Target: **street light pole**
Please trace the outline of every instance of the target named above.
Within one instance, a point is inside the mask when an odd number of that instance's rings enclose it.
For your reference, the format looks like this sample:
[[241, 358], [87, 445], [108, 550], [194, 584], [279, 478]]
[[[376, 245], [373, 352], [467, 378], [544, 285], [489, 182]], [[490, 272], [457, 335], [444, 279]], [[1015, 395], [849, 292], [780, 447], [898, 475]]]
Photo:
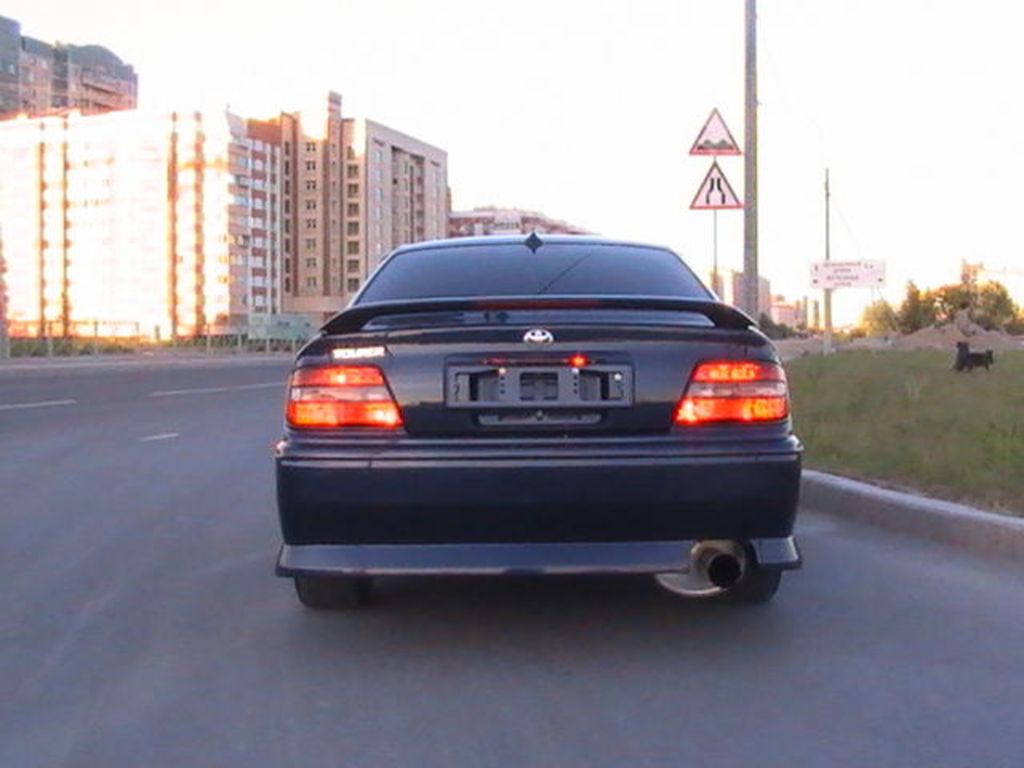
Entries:
[[745, 65], [745, 153], [744, 248], [744, 287], [743, 308], [755, 321], [759, 319], [758, 234], [757, 183], [757, 105], [756, 46], [756, 0], [746, 0], [745, 28], [746, 32]]

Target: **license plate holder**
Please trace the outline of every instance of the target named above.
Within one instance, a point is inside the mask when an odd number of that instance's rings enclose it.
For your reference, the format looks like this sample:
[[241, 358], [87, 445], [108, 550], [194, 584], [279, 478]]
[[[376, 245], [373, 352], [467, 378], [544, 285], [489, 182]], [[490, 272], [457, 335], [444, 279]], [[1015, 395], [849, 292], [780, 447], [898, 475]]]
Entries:
[[506, 408], [515, 409], [588, 408], [606, 408], [629, 407], [633, 404], [633, 371], [629, 365], [592, 365], [581, 368], [564, 365], [513, 365], [507, 366], [485, 365], [449, 365], [446, 376], [446, 405], [451, 408]]

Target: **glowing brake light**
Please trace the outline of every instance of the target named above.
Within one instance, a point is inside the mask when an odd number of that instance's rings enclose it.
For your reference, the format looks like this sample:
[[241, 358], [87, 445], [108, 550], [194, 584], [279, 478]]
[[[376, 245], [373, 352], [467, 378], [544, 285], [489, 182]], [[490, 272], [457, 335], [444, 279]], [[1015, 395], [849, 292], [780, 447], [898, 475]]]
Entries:
[[751, 423], [778, 421], [786, 418], [789, 414], [788, 386], [783, 369], [778, 364], [756, 361], [715, 361], [702, 363], [695, 370], [686, 391], [675, 412], [675, 424], [685, 426], [730, 422]]
[[569, 363], [571, 367], [579, 369], [589, 365], [589, 360], [584, 354], [575, 354], [569, 358]]
[[401, 414], [382, 372], [374, 366], [326, 366], [297, 369], [293, 372], [290, 383], [286, 414], [288, 425], [297, 428], [373, 427], [388, 429], [402, 426]]

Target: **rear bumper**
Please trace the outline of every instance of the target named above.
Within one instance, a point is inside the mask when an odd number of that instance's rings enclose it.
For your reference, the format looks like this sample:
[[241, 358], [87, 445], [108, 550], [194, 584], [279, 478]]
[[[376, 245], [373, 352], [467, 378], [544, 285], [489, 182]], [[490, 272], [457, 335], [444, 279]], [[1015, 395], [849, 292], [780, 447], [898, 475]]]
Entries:
[[[616, 573], [663, 573], [688, 571], [691, 561], [690, 553], [695, 541], [662, 541], [658, 542], [550, 543], [423, 545], [334, 545], [282, 546], [277, 566], [277, 575], [284, 576], [312, 574], [346, 576], [384, 575], [446, 575], [450, 574], [501, 575]], [[759, 567], [786, 570], [800, 568], [801, 559], [793, 537], [773, 539], [755, 539], [748, 542]]]
[[[777, 438], [756, 444], [689, 446], [667, 440], [643, 440], [587, 445], [550, 443], [525, 447], [496, 444], [411, 443], [279, 444], [276, 461], [278, 507], [284, 543], [282, 568], [303, 568], [296, 552], [315, 553], [314, 547], [620, 543], [640, 547], [707, 539], [786, 539], [792, 535], [799, 494], [800, 446], [794, 438]], [[338, 549], [342, 562], [362, 562], [345, 560], [359, 553]], [[380, 556], [390, 556], [390, 550], [371, 550]]]

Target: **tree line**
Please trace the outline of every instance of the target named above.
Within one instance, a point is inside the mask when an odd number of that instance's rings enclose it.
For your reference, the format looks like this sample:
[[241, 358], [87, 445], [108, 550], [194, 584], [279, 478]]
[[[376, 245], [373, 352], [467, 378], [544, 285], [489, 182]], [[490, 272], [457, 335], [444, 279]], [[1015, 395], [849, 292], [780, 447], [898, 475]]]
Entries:
[[980, 284], [964, 282], [923, 291], [911, 280], [907, 285], [902, 303], [896, 308], [883, 299], [872, 303], [864, 311], [861, 324], [868, 335], [878, 336], [896, 332], [907, 334], [932, 326], [952, 322], [957, 311], [966, 306], [974, 323], [987, 330], [1003, 330], [1013, 333], [1024, 333], [1024, 317], [1004, 285], [996, 281]]

